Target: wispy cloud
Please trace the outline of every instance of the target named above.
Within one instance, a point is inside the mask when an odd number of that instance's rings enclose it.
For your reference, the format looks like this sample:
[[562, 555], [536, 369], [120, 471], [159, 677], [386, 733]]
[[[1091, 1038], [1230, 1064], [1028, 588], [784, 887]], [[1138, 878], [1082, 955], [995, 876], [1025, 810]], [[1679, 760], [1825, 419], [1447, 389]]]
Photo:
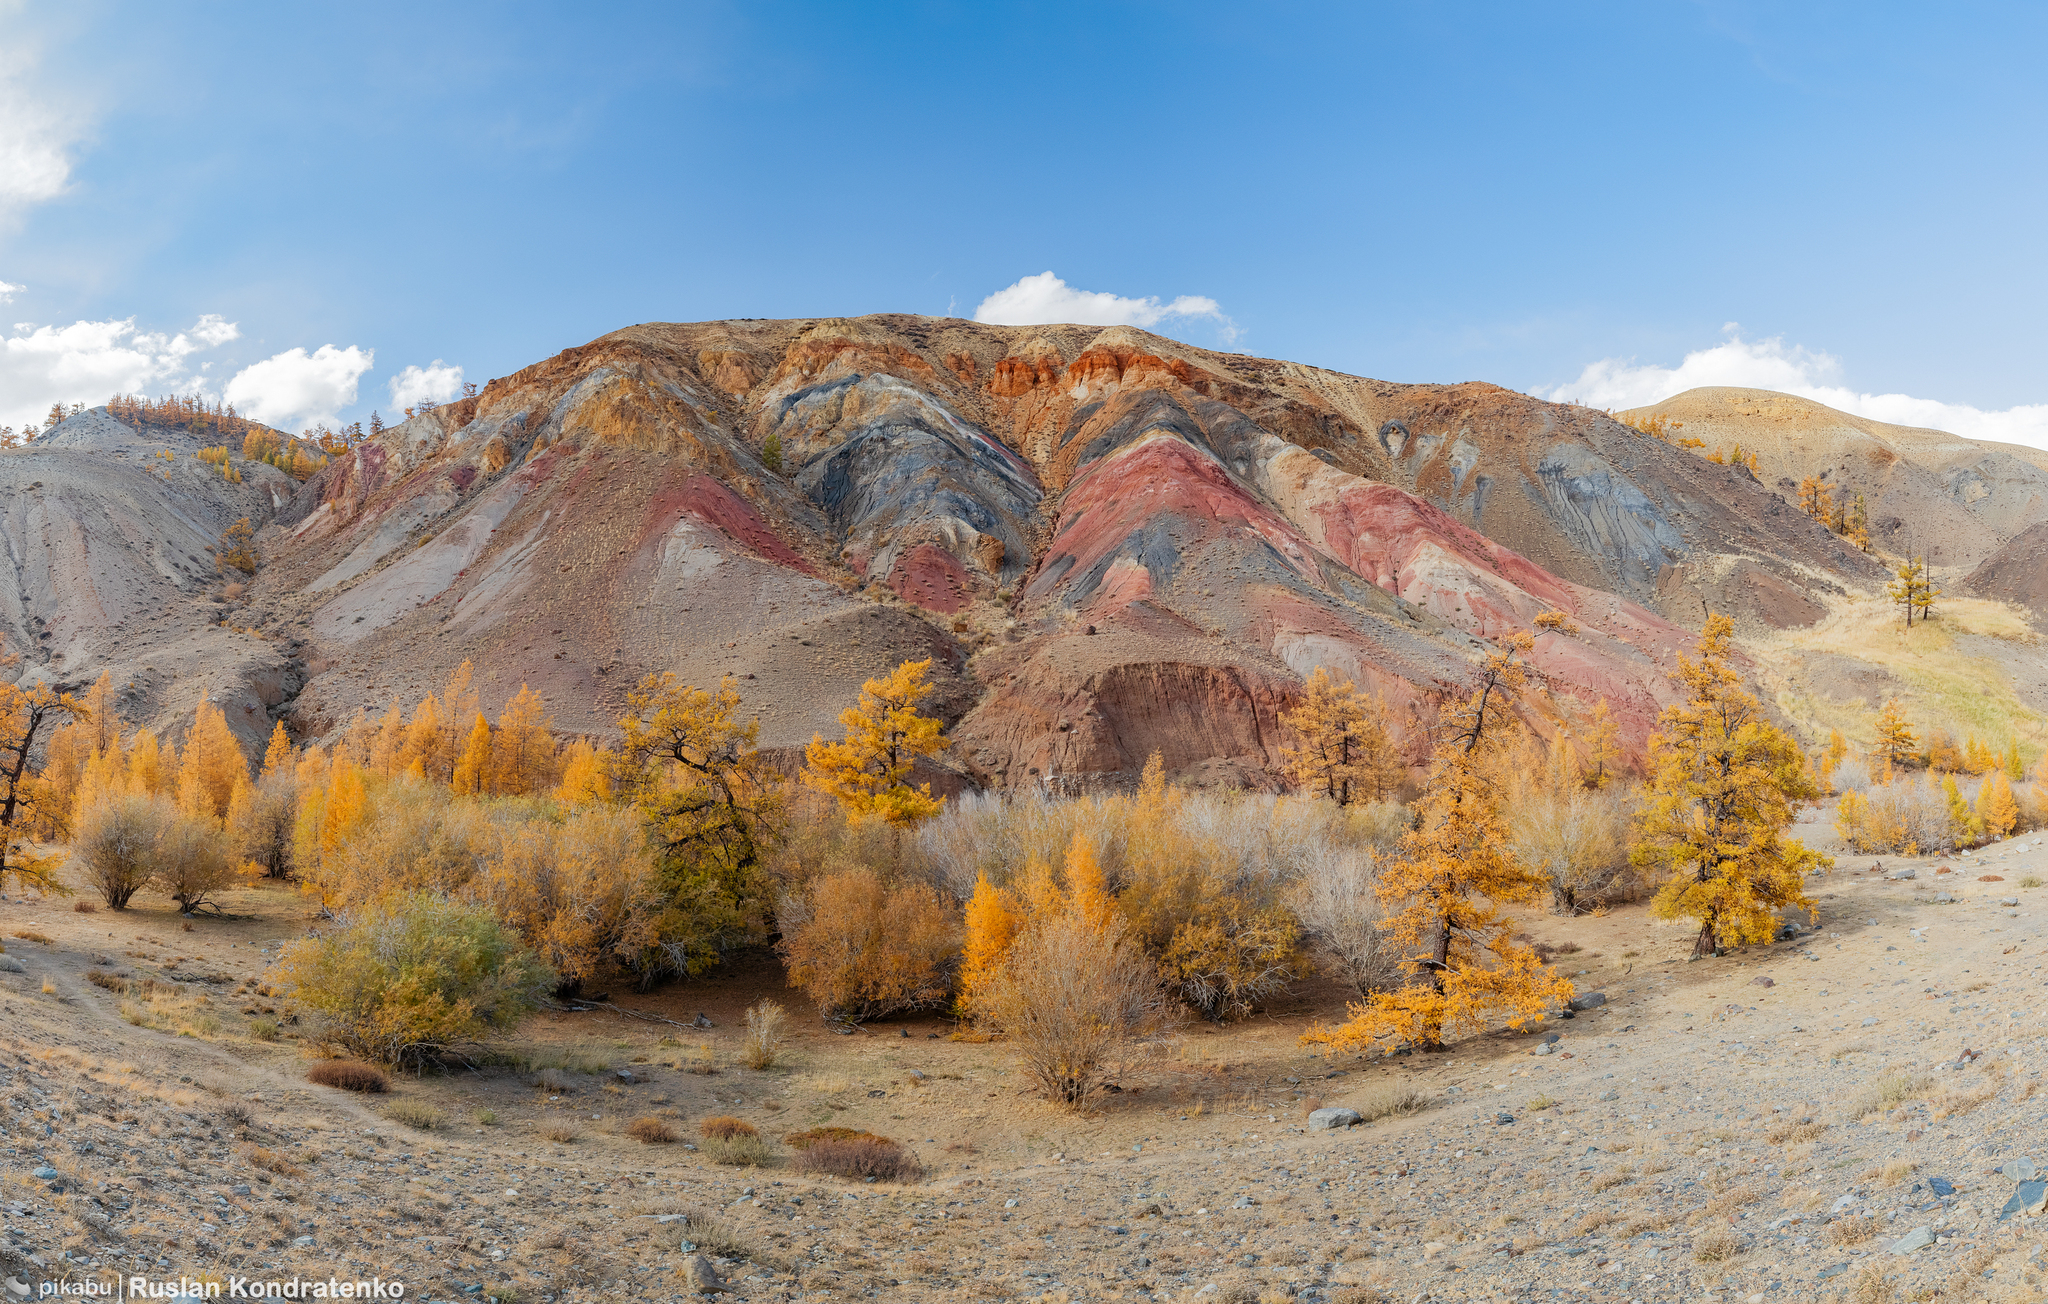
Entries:
[[172, 335], [137, 330], [134, 319], [75, 322], [67, 326], [18, 323], [0, 341], [0, 426], [38, 427], [52, 404], [101, 403], [114, 394], [156, 389], [204, 389], [188, 372], [186, 359], [239, 337], [238, 325], [214, 314], [201, 317], [189, 330]]
[[1868, 393], [1841, 384], [1841, 361], [1827, 352], [1786, 344], [1781, 337], [1746, 341], [1736, 323], [1727, 324], [1723, 343], [1688, 353], [1675, 368], [1624, 358], [1607, 358], [1587, 365], [1574, 381], [1529, 391], [1541, 398], [1615, 410], [1653, 405], [1691, 388], [1711, 386], [1765, 389], [1798, 395], [1854, 415], [1894, 424], [1937, 429], [1968, 437], [2048, 448], [2048, 403], [1996, 410], [1897, 393]]
[[[10, 224], [28, 208], [61, 195], [70, 183], [72, 150], [85, 133], [86, 124], [61, 95], [33, 83], [36, 50], [32, 40], [14, 39], [0, 45], [0, 224]], [[0, 19], [19, 18], [18, 5], [0, 4]]]
[[1166, 302], [1156, 297], [1135, 298], [1071, 287], [1051, 270], [1022, 279], [986, 297], [975, 310], [974, 320], [990, 324], [1029, 325], [1072, 323], [1095, 325], [1129, 325], [1150, 328], [1170, 318], [1209, 319], [1217, 323], [1226, 342], [1235, 340], [1238, 330], [1214, 298], [1184, 294]]

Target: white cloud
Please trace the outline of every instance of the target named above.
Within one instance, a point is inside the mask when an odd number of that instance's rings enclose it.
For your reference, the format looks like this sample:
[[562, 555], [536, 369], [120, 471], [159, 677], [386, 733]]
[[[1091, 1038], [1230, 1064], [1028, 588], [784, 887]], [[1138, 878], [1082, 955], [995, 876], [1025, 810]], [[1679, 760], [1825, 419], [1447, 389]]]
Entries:
[[401, 411], [406, 408], [447, 403], [462, 392], [463, 372], [461, 366], [450, 366], [436, 358], [427, 368], [410, 365], [387, 383], [393, 407]]
[[26, 290], [27, 286], [0, 281], [0, 304], [11, 302], [13, 296]]
[[61, 100], [28, 84], [32, 50], [17, 42], [12, 50], [0, 50], [0, 223], [11, 219], [30, 206], [59, 196], [69, 184], [71, 169], [70, 151], [83, 133], [83, 123], [66, 110]]
[[116, 393], [202, 388], [186, 374], [187, 357], [239, 337], [238, 327], [216, 315], [201, 317], [189, 331], [170, 336], [137, 330], [133, 319], [75, 322], [68, 326], [38, 326], [33, 323], [17, 323], [10, 334], [0, 338], [0, 425], [15, 427], [40, 426], [52, 403], [99, 405]]
[[1707, 385], [1774, 390], [1805, 397], [1851, 414], [1894, 424], [1937, 429], [1968, 437], [2048, 448], [2048, 404], [2024, 405], [1998, 411], [1897, 393], [1873, 394], [1841, 385], [1841, 361], [1828, 353], [1787, 345], [1778, 337], [1755, 341], [1743, 340], [1735, 323], [1723, 327], [1729, 338], [1719, 345], [1688, 353], [1676, 367], [1642, 364], [1631, 358], [1608, 358], [1589, 364], [1573, 382], [1529, 391], [1540, 398], [1616, 410], [1653, 405], [1686, 390]]
[[986, 297], [975, 310], [974, 320], [988, 324], [1025, 325], [1072, 323], [1095, 325], [1130, 325], [1149, 328], [1168, 318], [1209, 318], [1218, 323], [1227, 342], [1236, 338], [1236, 327], [1213, 298], [1183, 295], [1165, 303], [1155, 297], [1135, 298], [1071, 288], [1051, 270], [1022, 279]]
[[290, 349], [241, 370], [224, 387], [224, 397], [248, 417], [285, 429], [302, 428], [323, 422], [336, 422], [339, 410], [357, 402], [358, 379], [373, 366], [374, 351], [352, 346], [342, 350], [325, 344], [310, 354], [302, 346]]

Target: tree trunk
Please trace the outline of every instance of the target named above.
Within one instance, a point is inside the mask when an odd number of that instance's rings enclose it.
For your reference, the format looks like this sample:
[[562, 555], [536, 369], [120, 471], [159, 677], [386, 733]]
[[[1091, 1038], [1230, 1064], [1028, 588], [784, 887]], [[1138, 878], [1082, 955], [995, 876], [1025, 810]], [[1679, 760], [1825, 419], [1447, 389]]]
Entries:
[[1693, 954], [1696, 958], [1714, 955], [1716, 949], [1712, 918], [1703, 921], [1700, 933], [1697, 937]]

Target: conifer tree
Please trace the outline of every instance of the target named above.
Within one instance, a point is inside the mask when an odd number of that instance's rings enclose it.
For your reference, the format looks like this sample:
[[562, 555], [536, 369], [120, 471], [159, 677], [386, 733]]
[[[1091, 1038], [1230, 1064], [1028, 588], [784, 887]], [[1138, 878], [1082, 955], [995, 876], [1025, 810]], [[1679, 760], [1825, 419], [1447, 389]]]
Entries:
[[489, 790], [513, 796], [540, 792], [551, 783], [556, 760], [556, 749], [550, 729], [551, 721], [540, 695], [524, 683], [498, 718], [493, 747]]
[[1384, 712], [1377, 698], [1360, 692], [1350, 679], [1338, 682], [1320, 665], [1311, 673], [1297, 707], [1281, 714], [1281, 722], [1294, 731], [1302, 745], [1284, 749], [1282, 755], [1294, 780], [1306, 790], [1334, 801], [1340, 807], [1377, 800], [1398, 783], [1399, 767], [1384, 722]]
[[900, 830], [939, 812], [944, 799], [931, 796], [929, 783], [913, 787], [908, 780], [916, 758], [938, 754], [952, 744], [942, 734], [940, 721], [920, 714], [917, 707], [935, 688], [924, 679], [933, 662], [929, 659], [902, 664], [886, 678], [867, 680], [858, 704], [840, 713], [840, 722], [847, 732], [844, 742], [827, 742], [817, 734], [806, 750], [805, 784], [834, 797], [854, 820], [878, 819]]
[[1961, 794], [1953, 776], [1944, 776], [1942, 787], [1953, 840], [1962, 845], [1973, 845], [1982, 840], [1984, 822]]
[[562, 777], [554, 792], [555, 799], [568, 805], [607, 804], [613, 800], [612, 763], [616, 758], [608, 752], [601, 752], [589, 738], [577, 738], [565, 751]]
[[[19, 840], [23, 817], [35, 814], [42, 799], [31, 764], [39, 739], [47, 737], [61, 717], [81, 718], [86, 708], [69, 694], [60, 693], [44, 684], [26, 686], [0, 681], [0, 884], [5, 884], [9, 875], [47, 891], [56, 888], [55, 862], [34, 855]], [[0, 656], [0, 668], [12, 666], [19, 658]]]
[[1870, 550], [1867, 507], [1863, 496], [1859, 491], [1855, 496], [1847, 514], [1844, 536], [1864, 553]]
[[1847, 742], [1838, 728], [1830, 731], [1828, 742], [1819, 767], [1819, 775], [1825, 782], [1847, 757]]
[[1909, 629], [1917, 612], [1923, 621], [1929, 616], [1934, 599], [1941, 594], [1931, 583], [1924, 559], [1917, 559], [1909, 555], [1900, 562], [1895, 580], [1887, 585], [1886, 593], [1889, 600], [1903, 609]]
[[217, 823], [225, 818], [238, 774], [247, 781], [247, 762], [219, 707], [203, 699], [195, 708], [194, 721], [180, 759], [177, 794], [178, 806], [188, 814], [207, 817]]
[[1621, 754], [1618, 724], [1610, 716], [1608, 700], [1603, 697], [1596, 704], [1581, 735], [1582, 741], [1577, 762], [1579, 782], [1587, 789], [1601, 790], [1621, 774]]
[[1910, 764], [1917, 753], [1918, 739], [1909, 724], [1898, 699], [1887, 699], [1876, 723], [1876, 741], [1875, 756], [1883, 765], [1882, 782], [1889, 783], [1897, 770]]
[[259, 774], [259, 778], [268, 778], [272, 775], [290, 770], [294, 764], [294, 750], [282, 722], [278, 721], [274, 727]]
[[1975, 813], [1987, 836], [1994, 841], [2010, 836], [2018, 821], [2019, 811], [2008, 779], [2002, 770], [1994, 770], [1984, 779], [1975, 806]]
[[2004, 768], [2009, 781], [2014, 782], [2024, 781], [2025, 771], [2016, 736], [2010, 737], [2004, 760]]
[[462, 752], [454, 768], [450, 787], [458, 794], [474, 796], [482, 794], [486, 791], [493, 768], [493, 743], [491, 727], [480, 711], [476, 716]]
[[985, 873], [977, 875], [976, 889], [965, 907], [963, 953], [959, 981], [959, 1004], [962, 1009], [971, 1009], [977, 996], [1000, 970], [1022, 926], [1021, 910], [1011, 894], [991, 885]]
[[1449, 1037], [1478, 1029], [1497, 1016], [1518, 1028], [1571, 997], [1572, 985], [1514, 937], [1514, 922], [1499, 911], [1500, 904], [1535, 899], [1546, 887], [1545, 880], [1514, 858], [1500, 795], [1489, 778], [1489, 762], [1513, 729], [1510, 706], [1526, 675], [1518, 657], [1532, 646], [1529, 633], [1514, 633], [1499, 646], [1480, 670], [1476, 688], [1446, 713], [1419, 806], [1419, 824], [1405, 836], [1399, 856], [1382, 870], [1375, 889], [1384, 914], [1381, 927], [1408, 954], [1402, 966], [1415, 981], [1396, 990], [1377, 992], [1350, 1007], [1350, 1019], [1339, 1027], [1315, 1026], [1302, 1039], [1329, 1051], [1376, 1045], [1438, 1047]]
[[1793, 821], [1798, 803], [1820, 795], [1808, 764], [1794, 741], [1768, 721], [1758, 700], [1743, 689], [1731, 661], [1733, 623], [1727, 616], [1709, 615], [1698, 645], [1699, 661], [1681, 656], [1676, 678], [1685, 689], [1685, 700], [1666, 709], [1651, 743], [1650, 780], [1631, 848], [1631, 862], [1667, 876], [1652, 905], [1658, 918], [1694, 918], [1700, 923], [1693, 954], [1706, 956], [1735, 943], [1768, 941], [1778, 929], [1776, 911], [1788, 906], [1814, 909], [1802, 886], [1805, 873], [1833, 863], [1783, 834]]
[[1824, 524], [1829, 523], [1834, 509], [1833, 499], [1829, 486], [1816, 475], [1807, 475], [1798, 486], [1798, 505], [1803, 512]]
[[155, 795], [165, 791], [166, 786], [164, 777], [161, 748], [154, 734], [146, 729], [136, 735], [128, 750], [127, 767], [131, 790], [146, 795]]

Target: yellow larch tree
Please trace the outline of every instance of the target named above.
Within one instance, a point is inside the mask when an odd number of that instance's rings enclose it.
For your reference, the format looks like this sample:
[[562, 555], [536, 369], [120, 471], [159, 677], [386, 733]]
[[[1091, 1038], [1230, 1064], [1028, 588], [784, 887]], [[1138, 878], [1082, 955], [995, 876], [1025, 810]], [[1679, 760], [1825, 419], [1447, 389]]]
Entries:
[[1800, 482], [1797, 492], [1799, 508], [1812, 518], [1827, 523], [1831, 521], [1834, 511], [1834, 504], [1830, 487], [1816, 475], [1809, 475]]
[[552, 722], [540, 695], [524, 683], [498, 718], [492, 753], [493, 765], [488, 787], [493, 792], [510, 795], [527, 795], [544, 791], [553, 781], [556, 764], [556, 749], [551, 731]]
[[938, 813], [944, 798], [932, 796], [929, 783], [915, 786], [908, 781], [917, 758], [937, 754], [950, 746], [939, 720], [919, 714], [918, 706], [935, 689], [925, 678], [933, 662], [928, 659], [903, 663], [886, 678], [867, 680], [858, 703], [839, 715], [847, 737], [841, 742], [828, 742], [817, 734], [807, 748], [803, 783], [836, 798], [853, 820], [878, 819], [900, 830]]
[[294, 750], [282, 721], [278, 721], [274, 726], [259, 773], [259, 778], [265, 778], [290, 770], [295, 764]]
[[478, 713], [453, 770], [450, 783], [451, 789], [458, 794], [472, 796], [482, 795], [487, 789], [493, 768], [493, 741], [491, 727], [483, 715]]
[[[49, 892], [57, 887], [56, 859], [38, 856], [20, 841], [26, 818], [36, 814], [39, 803], [43, 801], [31, 762], [39, 741], [54, 731], [61, 716], [80, 717], [86, 708], [69, 694], [60, 693], [44, 684], [24, 685], [0, 681], [0, 886], [13, 874], [19, 884], [29, 884]], [[0, 669], [10, 669], [19, 658], [0, 655]]]
[[177, 803], [186, 813], [220, 821], [225, 819], [238, 776], [246, 784], [248, 776], [247, 760], [218, 706], [203, 699], [195, 708], [194, 720], [181, 755], [177, 786]]
[[1847, 757], [1847, 742], [1838, 728], [1830, 731], [1828, 742], [1821, 759], [1818, 769], [1819, 776], [1823, 782], [1828, 781], [1834, 772]]
[[958, 1002], [961, 1009], [970, 1010], [977, 996], [1000, 969], [1023, 924], [1023, 910], [1011, 894], [992, 885], [984, 874], [978, 874], [975, 890], [965, 907], [963, 951], [958, 983]]
[[1611, 718], [1608, 700], [1603, 697], [1596, 704], [1581, 733], [1577, 759], [1579, 781], [1586, 789], [1602, 790], [1622, 774], [1622, 756], [1618, 723]]
[[370, 745], [366, 765], [372, 772], [385, 779], [393, 778], [403, 771], [406, 746], [406, 728], [405, 715], [398, 701], [395, 697], [377, 725]]
[[1911, 763], [1916, 754], [1918, 740], [1897, 699], [1887, 699], [1876, 723], [1876, 745], [1873, 757], [1881, 763], [1881, 781], [1888, 784], [1892, 779], [1896, 770]]
[[616, 756], [608, 751], [600, 751], [589, 738], [578, 738], [564, 751], [562, 776], [554, 791], [554, 799], [568, 805], [607, 804], [613, 800], [612, 772]]
[[2016, 736], [2009, 737], [2008, 746], [2003, 761], [2003, 767], [2010, 782], [2022, 782], [2026, 773]]
[[1380, 700], [1359, 691], [1351, 680], [1336, 681], [1325, 668], [1318, 666], [1308, 678], [1298, 705], [1280, 715], [1281, 723], [1293, 731], [1301, 745], [1283, 749], [1283, 758], [1293, 779], [1306, 790], [1334, 801], [1340, 806], [1377, 800], [1399, 783], [1400, 765], [1390, 741]]
[[1370, 1046], [1434, 1048], [1499, 1018], [1518, 1028], [1571, 999], [1572, 985], [1514, 937], [1515, 923], [1500, 910], [1502, 904], [1536, 899], [1548, 886], [1543, 878], [1518, 861], [1511, 849], [1501, 795], [1490, 778], [1492, 754], [1507, 746], [1515, 727], [1509, 709], [1526, 676], [1519, 658], [1532, 644], [1527, 632], [1505, 638], [1481, 667], [1475, 688], [1445, 713], [1418, 808], [1419, 824], [1404, 837], [1399, 855], [1384, 867], [1374, 888], [1385, 916], [1379, 925], [1406, 954], [1403, 966], [1412, 982], [1353, 1004], [1346, 1024], [1311, 1028], [1302, 1040], [1330, 1051]]
[[1800, 803], [1820, 795], [1811, 767], [1795, 742], [1767, 719], [1757, 698], [1745, 691], [1731, 661], [1733, 622], [1726, 616], [1710, 614], [1698, 644], [1698, 661], [1682, 656], [1675, 678], [1685, 690], [1685, 700], [1666, 709], [1652, 738], [1646, 800], [1637, 817], [1630, 853], [1632, 863], [1665, 876], [1652, 908], [1658, 918], [1699, 920], [1694, 955], [1709, 955], [1733, 944], [1771, 940], [1780, 925], [1776, 911], [1788, 908], [1815, 909], [1804, 890], [1804, 875], [1833, 862], [1785, 835]]
[[1975, 812], [1983, 824], [1987, 836], [1994, 841], [2010, 835], [2018, 823], [2019, 811], [2010, 783], [2003, 770], [1992, 770], [1981, 785], [1975, 805]]
[[148, 795], [163, 793], [166, 787], [160, 743], [152, 732], [145, 729], [136, 735], [129, 748], [127, 759], [127, 770], [133, 790]]

